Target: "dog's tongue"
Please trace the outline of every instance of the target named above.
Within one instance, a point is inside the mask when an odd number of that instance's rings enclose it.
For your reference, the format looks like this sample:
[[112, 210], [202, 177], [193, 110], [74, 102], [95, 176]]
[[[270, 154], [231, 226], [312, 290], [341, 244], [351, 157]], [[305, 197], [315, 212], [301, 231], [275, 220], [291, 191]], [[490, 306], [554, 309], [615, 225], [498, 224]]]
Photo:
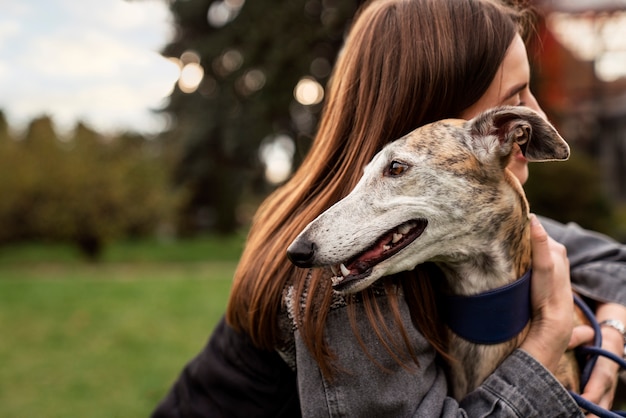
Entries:
[[380, 241], [374, 246], [376, 247], [370, 249], [363, 253], [355, 260], [346, 267], [350, 270], [350, 275], [357, 275], [362, 273], [366, 271], [383, 259], [384, 249], [385, 246], [384, 241]]
[[349, 261], [346, 266], [340, 266], [341, 273], [333, 278], [333, 287], [337, 289], [352, 281], [364, 278], [370, 275], [374, 266], [389, 258], [397, 253], [412, 242], [422, 234], [427, 225], [426, 219], [418, 219], [405, 223], [381, 236], [370, 248], [361, 253], [355, 258]]

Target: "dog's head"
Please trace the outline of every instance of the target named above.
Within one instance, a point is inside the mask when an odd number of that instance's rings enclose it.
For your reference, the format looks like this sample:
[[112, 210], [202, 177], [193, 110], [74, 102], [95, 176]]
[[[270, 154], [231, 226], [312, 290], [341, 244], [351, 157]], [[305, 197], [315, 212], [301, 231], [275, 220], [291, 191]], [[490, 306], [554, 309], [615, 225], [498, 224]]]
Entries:
[[525, 107], [500, 107], [485, 112], [468, 121], [453, 119], [439, 121], [419, 128], [383, 148], [366, 167], [363, 176], [351, 193], [312, 221], [289, 246], [287, 253], [290, 260], [299, 267], [315, 267], [330, 266], [335, 273], [333, 288], [340, 293], [356, 292], [365, 288], [381, 277], [411, 269], [425, 261], [458, 261], [479, 253], [482, 246], [492, 245], [501, 222], [509, 222], [513, 215], [528, 217], [528, 207], [520, 184], [506, 167], [518, 146], [529, 161], [566, 160], [569, 156], [569, 147], [552, 125], [535, 112]]

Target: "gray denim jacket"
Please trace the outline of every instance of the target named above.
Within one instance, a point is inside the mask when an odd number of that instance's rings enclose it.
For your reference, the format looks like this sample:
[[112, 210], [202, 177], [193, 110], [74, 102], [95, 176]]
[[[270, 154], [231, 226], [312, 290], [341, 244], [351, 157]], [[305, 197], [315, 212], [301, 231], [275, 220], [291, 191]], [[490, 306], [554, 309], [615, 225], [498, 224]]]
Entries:
[[[326, 336], [332, 351], [336, 354], [338, 363], [344, 369], [331, 381], [325, 379], [304, 344], [296, 328], [293, 332], [293, 344], [289, 350], [280, 352], [284, 359], [297, 371], [299, 397], [303, 417], [536, 417], [580, 417], [584, 416], [568, 393], [548, 370], [520, 348], [511, 354], [482, 385], [459, 402], [449, 397], [444, 369], [434, 350], [412, 324], [407, 305], [402, 302], [400, 308], [404, 322], [418, 359], [419, 366], [412, 368], [403, 367], [395, 361], [368, 326], [361, 327], [361, 336], [369, 352], [364, 352], [353, 334], [344, 305], [338, 304], [331, 310], [327, 321]], [[584, 230], [574, 224], [563, 225], [545, 218], [540, 219], [550, 236], [567, 246], [570, 263], [572, 283], [578, 292], [597, 301], [614, 302], [626, 305], [626, 247], [604, 236]], [[365, 318], [365, 312], [361, 310], [356, 317]]]
[[626, 246], [602, 234], [583, 229], [575, 223], [565, 225], [544, 217], [538, 217], [550, 237], [566, 246], [570, 265], [570, 271], [572, 284], [575, 290], [582, 295], [599, 302], [613, 302], [626, 306]]

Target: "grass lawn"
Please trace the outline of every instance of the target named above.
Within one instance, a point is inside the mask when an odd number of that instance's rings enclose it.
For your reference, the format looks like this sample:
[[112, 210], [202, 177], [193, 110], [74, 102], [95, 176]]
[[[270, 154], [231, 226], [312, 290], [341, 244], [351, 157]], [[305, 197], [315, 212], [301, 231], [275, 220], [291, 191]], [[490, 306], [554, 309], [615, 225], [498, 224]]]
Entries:
[[[57, 247], [33, 246], [4, 250], [0, 256], [0, 394], [0, 417], [103, 417], [147, 417], [188, 360], [200, 350], [224, 310], [239, 249], [237, 239], [227, 246], [210, 240], [175, 244], [135, 243], [112, 248], [101, 263], [86, 263], [71, 255], [72, 250]], [[218, 256], [210, 250], [215, 247], [221, 248]]]
[[[71, 248], [59, 246], [32, 245], [0, 250], [0, 417], [84, 418], [147, 417], [166, 392], [183, 367], [204, 345], [210, 333], [224, 311], [235, 265], [241, 249], [242, 237], [234, 237], [228, 240], [210, 238], [176, 243], [137, 242], [120, 244], [109, 248], [100, 263], [85, 263]], [[616, 407], [626, 408], [626, 390], [622, 384]]]

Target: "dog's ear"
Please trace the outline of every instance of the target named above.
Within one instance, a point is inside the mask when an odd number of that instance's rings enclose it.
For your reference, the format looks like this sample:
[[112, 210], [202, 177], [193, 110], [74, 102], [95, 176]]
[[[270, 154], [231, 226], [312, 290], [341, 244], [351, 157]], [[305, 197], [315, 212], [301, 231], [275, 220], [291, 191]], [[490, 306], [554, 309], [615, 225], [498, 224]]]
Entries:
[[508, 163], [508, 158], [511, 154], [514, 142], [519, 145], [525, 157], [530, 161], [543, 161], [568, 160], [570, 153], [569, 146], [552, 125], [536, 112], [529, 108], [521, 106], [502, 106], [485, 111], [468, 122], [472, 137], [479, 141], [484, 141], [494, 137], [498, 139], [497, 150], [493, 150], [492, 146], [486, 146], [496, 152], [504, 164]]

